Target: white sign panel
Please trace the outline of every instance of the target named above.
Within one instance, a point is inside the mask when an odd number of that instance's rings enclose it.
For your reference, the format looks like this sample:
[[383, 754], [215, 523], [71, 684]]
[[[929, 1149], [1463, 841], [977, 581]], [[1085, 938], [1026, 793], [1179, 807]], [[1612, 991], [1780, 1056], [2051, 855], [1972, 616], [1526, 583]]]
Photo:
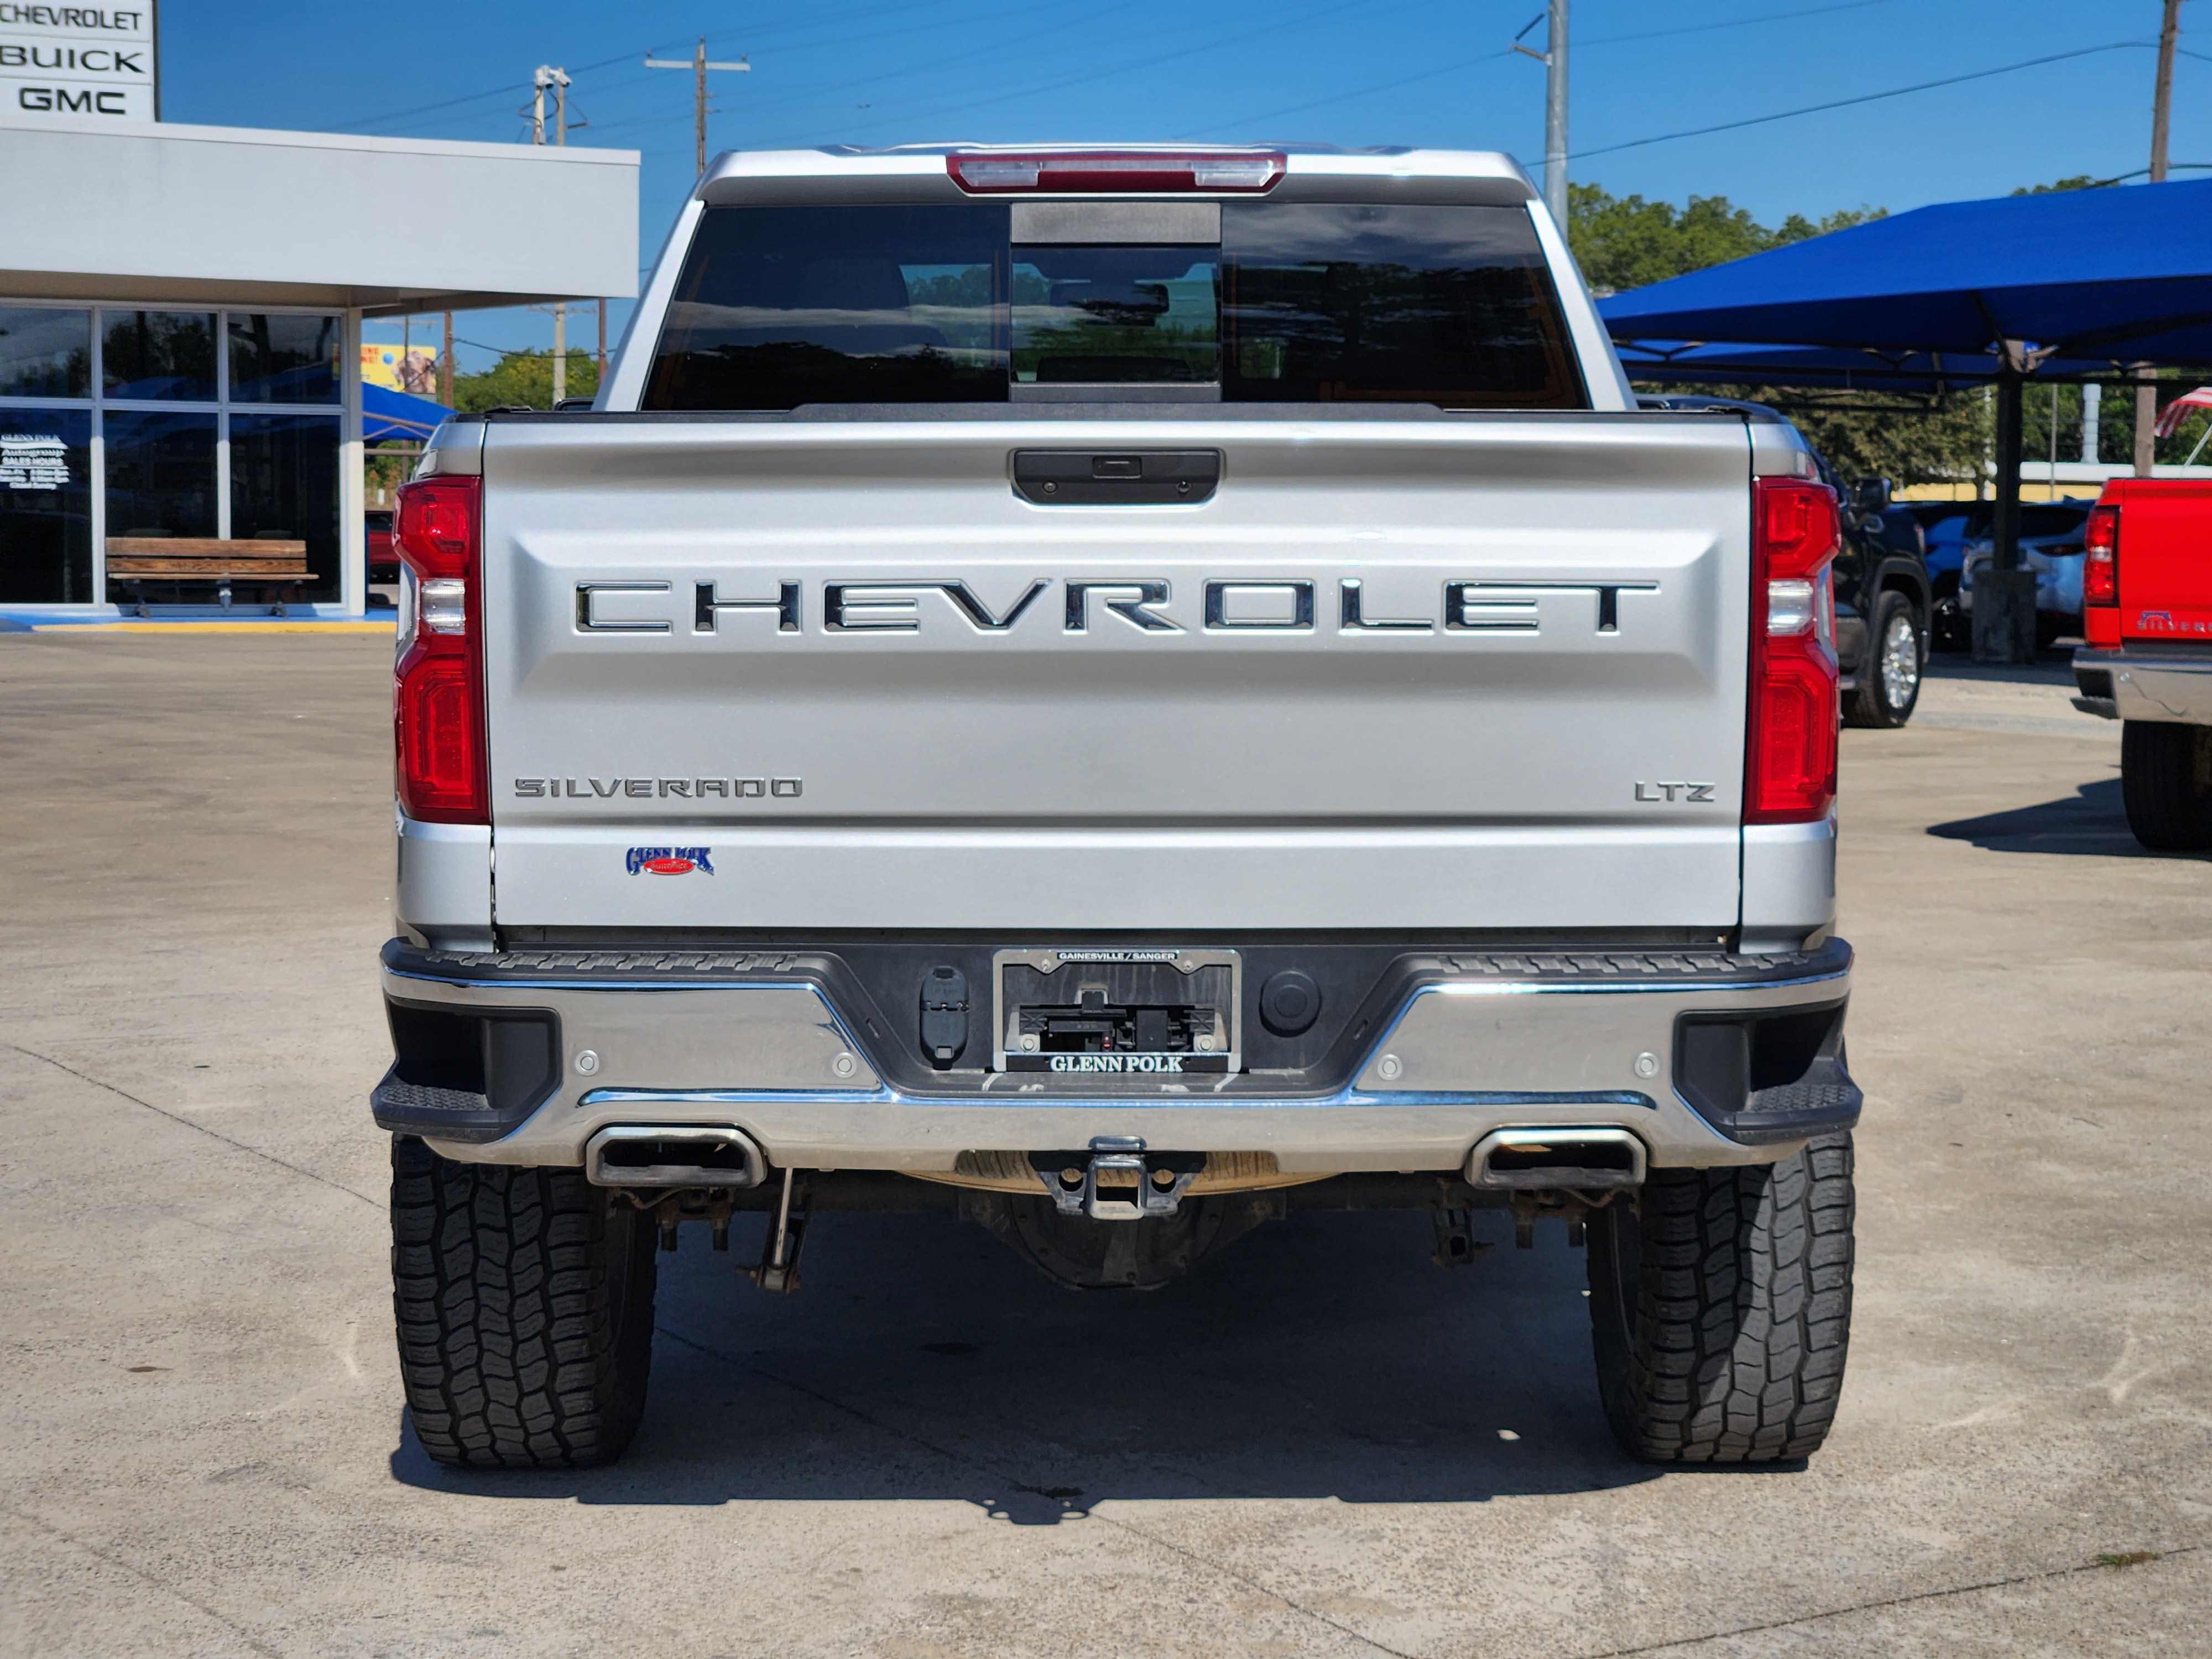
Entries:
[[0, 0], [0, 121], [18, 125], [55, 116], [106, 117], [119, 120], [151, 121], [159, 118], [154, 0], [117, 5], [49, 4], [44, 0]]
[[18, 434], [0, 434], [0, 487], [21, 490], [54, 490], [70, 483], [65, 442], [60, 437]]

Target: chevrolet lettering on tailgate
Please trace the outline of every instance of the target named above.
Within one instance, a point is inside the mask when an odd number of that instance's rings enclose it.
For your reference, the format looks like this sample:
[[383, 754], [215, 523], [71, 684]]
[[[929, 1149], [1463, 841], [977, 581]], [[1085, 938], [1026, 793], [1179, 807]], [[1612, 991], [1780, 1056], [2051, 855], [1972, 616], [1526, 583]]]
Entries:
[[[823, 632], [833, 634], [917, 632], [924, 626], [926, 595], [942, 596], [946, 622], [964, 622], [978, 635], [1006, 635], [1056, 580], [1066, 595], [1058, 612], [1064, 633], [1084, 634], [1102, 611], [1146, 633], [1182, 633], [1188, 629], [1169, 614], [1172, 584], [1164, 578], [1055, 579], [1035, 578], [1003, 612], [994, 611], [964, 580], [825, 581], [820, 585]], [[1341, 633], [1401, 636], [1443, 630], [1456, 633], [1538, 633], [1538, 600], [1547, 594], [1587, 594], [1594, 600], [1592, 630], [1601, 635], [1620, 632], [1621, 594], [1657, 594], [1656, 580], [1465, 580], [1446, 581], [1436, 617], [1369, 617], [1362, 579], [1343, 578], [1337, 581], [1336, 626]], [[1207, 580], [1200, 583], [1200, 617], [1190, 624], [1205, 632], [1311, 633], [1316, 626], [1316, 580], [1308, 578]], [[775, 598], [726, 599], [717, 582], [696, 582], [693, 633], [720, 633], [721, 617], [757, 614], [780, 633], [804, 632], [803, 582], [781, 581]], [[672, 592], [674, 580], [580, 581], [574, 584], [574, 612], [580, 634], [672, 634], [675, 624], [665, 619], [606, 619], [599, 614], [598, 595]]]

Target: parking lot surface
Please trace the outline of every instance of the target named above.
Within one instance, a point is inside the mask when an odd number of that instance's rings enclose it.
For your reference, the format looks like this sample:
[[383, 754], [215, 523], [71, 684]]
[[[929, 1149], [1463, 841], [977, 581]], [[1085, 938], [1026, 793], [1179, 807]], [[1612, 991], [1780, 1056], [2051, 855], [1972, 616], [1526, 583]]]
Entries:
[[1549, 1223], [1525, 1253], [1495, 1214], [1473, 1268], [1437, 1270], [1422, 1218], [1310, 1218], [1260, 1231], [1156, 1295], [1075, 1296], [951, 1219], [829, 1217], [814, 1231], [799, 1295], [763, 1296], [695, 1229], [663, 1266], [653, 1397], [639, 1440], [611, 1470], [456, 1475], [428, 1463], [402, 1421], [386, 1279], [386, 1146], [364, 1104], [387, 1054], [373, 970], [391, 890], [387, 641], [55, 635], [0, 637], [0, 1323], [6, 1354], [0, 1445], [0, 1650], [9, 1653], [1035, 1655], [2171, 1655], [2212, 1649], [2212, 1090], [2203, 1068], [2212, 865], [2138, 849], [2119, 812], [2118, 730], [2067, 708], [2063, 671], [1939, 678], [1913, 726], [1844, 734], [1841, 927], [1860, 952], [1850, 1058], [1869, 1097], [1859, 1139], [1859, 1275], [1851, 1364], [1836, 1434], [1808, 1466], [1765, 1472], [1659, 1472], [1616, 1453], [1593, 1390], [1580, 1257]]

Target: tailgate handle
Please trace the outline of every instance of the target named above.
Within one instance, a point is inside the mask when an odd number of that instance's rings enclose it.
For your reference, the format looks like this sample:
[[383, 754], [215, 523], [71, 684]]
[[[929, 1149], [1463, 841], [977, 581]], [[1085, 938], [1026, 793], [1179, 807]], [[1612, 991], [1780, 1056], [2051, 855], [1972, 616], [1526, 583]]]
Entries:
[[1158, 504], [1203, 502], [1215, 493], [1221, 474], [1221, 453], [1217, 450], [1130, 451], [1058, 450], [1022, 450], [1011, 454], [1012, 488], [1020, 497], [1036, 505]]

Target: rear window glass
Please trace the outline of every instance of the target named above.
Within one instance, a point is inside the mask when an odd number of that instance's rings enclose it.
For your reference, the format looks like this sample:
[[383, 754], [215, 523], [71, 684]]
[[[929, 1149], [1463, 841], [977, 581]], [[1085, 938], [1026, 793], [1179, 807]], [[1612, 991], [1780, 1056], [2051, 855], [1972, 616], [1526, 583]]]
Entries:
[[1206, 246], [1018, 246], [1012, 249], [1012, 369], [1016, 384], [1148, 383], [1171, 384], [1211, 383], [1218, 380], [1217, 250]]
[[659, 410], [785, 410], [811, 403], [951, 403], [1006, 400], [1006, 363], [1002, 321], [1010, 214], [1003, 204], [715, 208], [704, 214], [675, 290], [642, 406]]
[[1112, 243], [1008, 246], [1012, 216], [1005, 204], [712, 208], [705, 213], [678, 283], [641, 406], [659, 410], [785, 410], [805, 404], [1001, 402], [1090, 386], [1157, 385], [1235, 402], [1419, 402], [1454, 409], [1587, 408], [1559, 302], [1527, 212], [1518, 207], [1224, 204], [1220, 244], [1151, 246]]
[[1223, 210], [1224, 399], [1237, 401], [1420, 401], [1453, 408], [1583, 408], [1587, 404], [1553, 287], [1528, 214], [1519, 208], [1231, 204]]

